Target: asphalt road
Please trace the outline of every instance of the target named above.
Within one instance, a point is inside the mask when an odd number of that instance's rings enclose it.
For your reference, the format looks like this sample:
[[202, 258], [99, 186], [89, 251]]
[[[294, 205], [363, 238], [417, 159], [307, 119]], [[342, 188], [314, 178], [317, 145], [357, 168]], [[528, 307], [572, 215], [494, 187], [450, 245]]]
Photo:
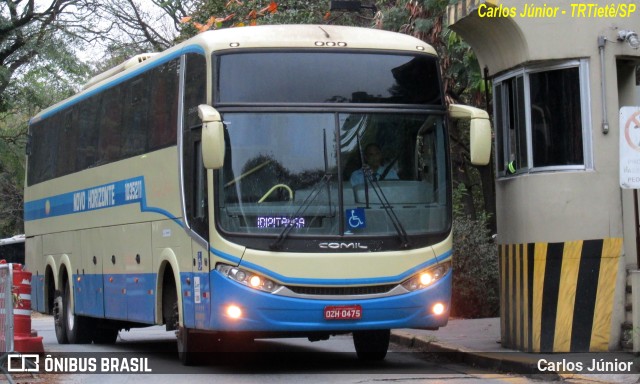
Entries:
[[[203, 365], [195, 367], [185, 367], [178, 361], [174, 332], [165, 332], [164, 327], [150, 327], [120, 332], [117, 343], [113, 345], [59, 345], [56, 341], [52, 317], [39, 316], [32, 319], [32, 326], [43, 339], [45, 354], [59, 362], [75, 358], [78, 367], [90, 367], [92, 362], [98, 367], [104, 362], [115, 358], [112, 369], [131, 370], [136, 363], [136, 370], [147, 370], [152, 372], [108, 374], [84, 373], [40, 374], [30, 378], [21, 373], [16, 381], [25, 382], [90, 384], [131, 383], [175, 384], [180, 383], [296, 383], [309, 384], [333, 382], [354, 384], [388, 382], [413, 384], [426, 382], [455, 383], [527, 383], [535, 381], [524, 377], [488, 372], [442, 360], [437, 356], [421, 353], [393, 344], [384, 362], [368, 363], [358, 361], [350, 335], [333, 337], [329, 340], [311, 343], [306, 339], [267, 339], [226, 347], [224, 352], [212, 354]], [[44, 356], [38, 364], [44, 365]]]

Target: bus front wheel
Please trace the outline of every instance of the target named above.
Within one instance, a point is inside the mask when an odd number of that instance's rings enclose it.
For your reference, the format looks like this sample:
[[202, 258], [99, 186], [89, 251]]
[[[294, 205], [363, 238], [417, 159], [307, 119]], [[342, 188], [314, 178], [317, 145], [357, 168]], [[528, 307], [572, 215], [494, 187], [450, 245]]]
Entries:
[[386, 356], [390, 340], [390, 330], [386, 329], [387, 330], [376, 330], [354, 331], [353, 334], [353, 340], [357, 355], [360, 360], [371, 361], [382, 361]]
[[202, 340], [202, 334], [196, 334], [194, 330], [181, 326], [179, 326], [176, 332], [177, 340], [177, 346], [179, 358], [183, 365], [188, 366], [193, 366], [200, 365], [204, 362], [204, 358]]

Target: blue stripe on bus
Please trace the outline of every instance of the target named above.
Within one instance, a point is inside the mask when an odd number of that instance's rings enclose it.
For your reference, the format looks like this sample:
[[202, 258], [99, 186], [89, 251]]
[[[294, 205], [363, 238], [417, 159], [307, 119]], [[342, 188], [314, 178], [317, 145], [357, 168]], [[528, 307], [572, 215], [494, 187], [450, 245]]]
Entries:
[[[149, 207], [147, 203], [145, 182], [143, 176], [136, 177], [98, 186], [66, 193], [24, 203], [24, 221], [31, 221], [116, 207], [124, 206], [130, 204], [139, 204], [141, 212], [146, 212], [159, 214], [172, 220], [183, 229], [185, 224], [170, 212], [158, 207]], [[210, 246], [209, 251], [213, 254], [228, 261], [255, 271], [285, 284], [302, 285], [367, 285], [395, 283], [406, 279], [423, 269], [435, 264], [439, 261], [450, 258], [452, 254], [451, 250], [444, 253], [397, 275], [376, 277], [340, 279], [320, 279], [291, 277], [280, 274], [262, 266], [250, 262], [242, 261], [242, 258], [221, 251]]]
[[192, 53], [197, 53], [204, 54], [205, 52], [201, 46], [195, 45], [190, 45], [169, 55], [162, 57], [157, 60], [145, 65], [141, 66], [135, 70], [124, 76], [120, 77], [113, 81], [107, 83], [88, 92], [81, 94], [77, 97], [70, 100], [42, 114], [31, 119], [30, 124], [34, 123], [46, 118], [74, 105], [79, 102], [105, 91], [105, 90], [128, 80], [143, 73], [168, 62], [185, 54]]
[[26, 202], [24, 206], [24, 220], [29, 221], [99, 210], [103, 209], [123, 206], [138, 203], [141, 211], [155, 213], [168, 217], [183, 228], [183, 222], [168, 211], [157, 207], [151, 207], [147, 205], [145, 184], [143, 175], [133, 178], [117, 181], [110, 183], [40, 199]]
[[[348, 330], [390, 328], [419, 328], [444, 326], [447, 321], [452, 285], [451, 271], [430, 288], [396, 296], [368, 299], [352, 297], [345, 299], [311, 299], [287, 297], [270, 294], [245, 287], [213, 270], [209, 272], [184, 272], [180, 274], [184, 325], [191, 328], [230, 331], [292, 331]], [[147, 324], [155, 324], [157, 274], [150, 273], [132, 274], [91, 274], [73, 275], [76, 307], [76, 313], [99, 318], [126, 320]], [[324, 320], [322, 315], [325, 305], [361, 305], [363, 312], [362, 320]], [[32, 301], [33, 308], [43, 312], [45, 303], [41, 299], [44, 288], [40, 280], [41, 275], [37, 275], [32, 284], [38, 298]], [[244, 313], [241, 319], [228, 319], [225, 314], [225, 307], [230, 304], [240, 305]], [[433, 316], [429, 309], [437, 302], [444, 304], [447, 313], [442, 316]]]

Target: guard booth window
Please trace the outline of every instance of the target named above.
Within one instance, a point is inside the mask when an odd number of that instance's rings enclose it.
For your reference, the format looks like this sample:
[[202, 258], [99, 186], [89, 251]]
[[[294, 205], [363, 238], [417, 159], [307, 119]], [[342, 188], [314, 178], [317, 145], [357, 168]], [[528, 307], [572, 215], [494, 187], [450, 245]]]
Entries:
[[580, 60], [546, 66], [539, 66], [521, 69], [498, 78], [494, 81], [494, 102], [496, 125], [497, 171], [499, 176], [503, 177], [530, 172], [590, 169], [592, 165], [591, 156], [590, 128], [587, 81], [586, 77], [588, 73], [586, 60]]

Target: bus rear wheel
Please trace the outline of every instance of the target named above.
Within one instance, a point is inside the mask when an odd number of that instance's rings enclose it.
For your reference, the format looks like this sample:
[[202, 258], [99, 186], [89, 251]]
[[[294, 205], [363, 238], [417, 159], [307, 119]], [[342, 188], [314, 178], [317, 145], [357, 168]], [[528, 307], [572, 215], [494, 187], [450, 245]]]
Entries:
[[57, 340], [59, 344], [67, 344], [69, 343], [66, 332], [66, 329], [64, 325], [63, 312], [63, 296], [61, 291], [56, 290], [53, 302], [53, 308], [52, 312], [54, 320], [55, 332]]
[[69, 344], [86, 344], [91, 343], [91, 330], [88, 318], [83, 316], [74, 314], [74, 309], [71, 303], [71, 298], [72, 292], [68, 284], [64, 288], [61, 295], [61, 308], [58, 308], [58, 315], [59, 319], [56, 320], [56, 336], [59, 332], [58, 327], [62, 327], [62, 331], [63, 331]]
[[385, 330], [376, 330], [354, 331], [353, 334], [353, 340], [357, 355], [360, 360], [369, 361], [382, 361], [386, 356], [390, 340], [390, 329]]

